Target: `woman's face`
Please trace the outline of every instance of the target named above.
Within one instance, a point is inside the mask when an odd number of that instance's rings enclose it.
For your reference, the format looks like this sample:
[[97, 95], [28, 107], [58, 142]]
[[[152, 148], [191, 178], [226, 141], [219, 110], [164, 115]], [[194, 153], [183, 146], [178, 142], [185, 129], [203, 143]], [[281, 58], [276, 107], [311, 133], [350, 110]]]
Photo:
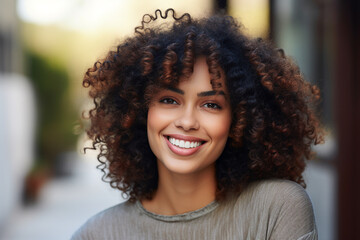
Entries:
[[182, 77], [177, 88], [165, 89], [161, 90], [152, 98], [148, 113], [147, 130], [150, 147], [157, 158], [158, 166], [168, 172], [182, 174], [188, 174], [199, 173], [203, 171], [214, 171], [215, 162], [222, 152], [225, 146], [229, 133], [231, 122], [231, 110], [228, 98], [228, 92], [225, 85], [225, 81], [222, 73], [222, 78], [217, 80], [223, 86], [215, 91], [214, 91], [210, 83], [210, 77], [205, 57], [199, 57], [194, 64], [194, 73], [188, 78]]

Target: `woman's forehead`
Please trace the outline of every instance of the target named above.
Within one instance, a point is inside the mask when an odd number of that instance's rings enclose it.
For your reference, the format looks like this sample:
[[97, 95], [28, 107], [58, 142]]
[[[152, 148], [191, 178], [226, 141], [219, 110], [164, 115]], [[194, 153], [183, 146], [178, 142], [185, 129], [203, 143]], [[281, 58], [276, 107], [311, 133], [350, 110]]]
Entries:
[[194, 63], [192, 75], [188, 76], [183, 75], [179, 78], [179, 82], [178, 86], [191, 82], [193, 86], [201, 86], [205, 89], [214, 90], [226, 92], [228, 90], [226, 89], [225, 76], [224, 71], [219, 67], [215, 70], [217, 70], [218, 74], [216, 79], [214, 75], [217, 75], [217, 74], [212, 74], [208, 64], [205, 56], [197, 57]]

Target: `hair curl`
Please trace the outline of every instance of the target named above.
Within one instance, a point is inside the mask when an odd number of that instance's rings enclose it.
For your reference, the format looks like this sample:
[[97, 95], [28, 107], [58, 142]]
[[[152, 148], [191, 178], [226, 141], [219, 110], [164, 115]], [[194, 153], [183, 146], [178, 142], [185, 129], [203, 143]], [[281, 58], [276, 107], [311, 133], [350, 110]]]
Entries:
[[[135, 28], [135, 36], [128, 38], [114, 50], [109, 52], [104, 60], [96, 62], [86, 73], [82, 85], [88, 89], [95, 106], [89, 113], [91, 125], [86, 134], [93, 140], [93, 149], [99, 148], [99, 167], [104, 173], [103, 179], [108, 178], [112, 187], [120, 189], [133, 201], [137, 199], [150, 199], [157, 188], [158, 178], [156, 158], [149, 147], [146, 124], [149, 99], [161, 87], [177, 85], [179, 77], [183, 75], [188, 76], [192, 74], [195, 59], [200, 56], [206, 57], [213, 88], [217, 88], [220, 75], [219, 67], [224, 71], [232, 110], [232, 123], [229, 138], [222, 154], [216, 162], [217, 199], [223, 199], [228, 191], [240, 192], [246, 184], [257, 179], [274, 178], [290, 179], [306, 187], [302, 175], [305, 165], [305, 159], [311, 158], [311, 145], [323, 142], [322, 131], [314, 109], [320, 94], [318, 88], [305, 81], [295, 63], [281, 51], [275, 48], [269, 43], [260, 39], [250, 39], [241, 32], [241, 27], [231, 16], [215, 16], [196, 20], [185, 14], [176, 18], [174, 9], [168, 9], [163, 16], [159, 9], [152, 15], [144, 15], [141, 26]], [[166, 19], [171, 12], [174, 20], [172, 24], [148, 27], [146, 25], [160, 17]]]

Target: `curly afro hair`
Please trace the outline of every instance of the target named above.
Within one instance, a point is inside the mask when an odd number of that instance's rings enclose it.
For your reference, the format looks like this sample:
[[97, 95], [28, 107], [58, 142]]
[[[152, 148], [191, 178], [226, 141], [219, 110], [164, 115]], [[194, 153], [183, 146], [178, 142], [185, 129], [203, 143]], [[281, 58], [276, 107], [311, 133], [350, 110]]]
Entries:
[[[141, 26], [135, 28], [135, 36], [127, 38], [102, 60], [97, 62], [86, 73], [82, 85], [89, 89], [89, 94], [96, 106], [88, 112], [91, 125], [87, 131], [88, 136], [93, 140], [93, 149], [99, 148], [99, 167], [104, 173], [103, 179], [108, 179], [112, 187], [117, 188], [127, 195], [130, 201], [145, 199], [151, 199], [157, 188], [158, 176], [156, 158], [149, 146], [147, 135], [147, 115], [149, 100], [156, 90], [165, 87], [177, 86], [180, 76], [188, 76], [192, 74], [195, 59], [200, 56], [206, 57], [213, 88], [218, 86], [217, 80], [220, 76], [219, 66], [223, 71], [229, 92], [232, 112], [232, 122], [229, 138], [223, 152], [216, 162], [217, 200], [224, 199], [228, 192], [240, 192], [249, 182], [260, 179], [273, 178], [289, 179], [305, 186], [302, 174], [305, 167], [305, 160], [311, 158], [311, 145], [323, 142], [323, 136], [319, 121], [315, 113], [316, 103], [320, 95], [317, 87], [305, 81], [296, 64], [281, 51], [262, 39], [250, 39], [241, 32], [242, 27], [232, 17], [219, 15], [201, 19], [193, 19], [188, 13], [177, 18], [174, 9], [168, 9], [164, 14], [158, 9], [154, 15], [144, 14]], [[160, 17], [166, 19], [169, 15], [173, 23], [148, 26]]]

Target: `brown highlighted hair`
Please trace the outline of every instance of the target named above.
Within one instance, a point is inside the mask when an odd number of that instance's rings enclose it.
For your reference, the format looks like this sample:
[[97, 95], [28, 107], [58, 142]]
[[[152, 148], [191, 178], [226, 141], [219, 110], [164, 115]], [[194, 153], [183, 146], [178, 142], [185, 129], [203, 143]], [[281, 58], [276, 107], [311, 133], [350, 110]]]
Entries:
[[[98, 61], [86, 73], [82, 85], [88, 89], [95, 106], [89, 113], [91, 125], [87, 132], [88, 136], [93, 140], [93, 148], [101, 149], [98, 158], [104, 176], [110, 183], [112, 187], [119, 189], [129, 196], [130, 201], [146, 198], [150, 199], [157, 188], [158, 180], [156, 158], [149, 147], [146, 124], [149, 98], [161, 87], [177, 86], [180, 75], [191, 76], [195, 59], [200, 56], [206, 56], [213, 88], [219, 87], [217, 80], [220, 76], [219, 66], [223, 71], [229, 91], [232, 111], [232, 123], [229, 138], [222, 154], [216, 162], [217, 200], [223, 199], [227, 193], [232, 191], [239, 192], [251, 181], [269, 178], [289, 179], [305, 186], [302, 174], [305, 167], [305, 159], [311, 158], [311, 145], [320, 143], [323, 139], [319, 121], [314, 113], [315, 104], [319, 97], [319, 91], [317, 87], [305, 81], [298, 68], [290, 58], [267, 42], [260, 39], [251, 39], [241, 32], [242, 27], [230, 16], [216, 16], [200, 19], [193, 19], [188, 13], [177, 18], [174, 9], [168, 9], [164, 14], [158, 9], [154, 15], [144, 15], [141, 26], [135, 29], [135, 36], [128, 38], [114, 50], [109, 52], [104, 60]], [[173, 18], [173, 24], [146, 27], [151, 23], [160, 18]]]

